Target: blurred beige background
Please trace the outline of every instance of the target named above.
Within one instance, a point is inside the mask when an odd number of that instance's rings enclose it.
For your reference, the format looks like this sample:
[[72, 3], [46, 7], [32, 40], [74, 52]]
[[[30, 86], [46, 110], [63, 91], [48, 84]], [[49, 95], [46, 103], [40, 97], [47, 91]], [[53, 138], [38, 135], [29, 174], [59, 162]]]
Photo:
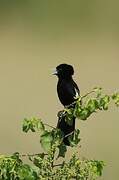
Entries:
[[[16, 1], [14, 0], [8, 1], [1, 0], [0, 3], [0, 138], [1, 144], [0, 149], [0, 153], [9, 154], [17, 151], [23, 153], [36, 153], [40, 151], [39, 140], [38, 136], [32, 133], [24, 134], [21, 129], [22, 121], [25, 117], [41, 117], [45, 122], [55, 126], [57, 122], [56, 114], [62, 107], [57, 97], [56, 90], [57, 78], [51, 75], [53, 69], [60, 63], [69, 63], [73, 65], [75, 69], [75, 74], [74, 78], [80, 88], [82, 94], [84, 94], [96, 86], [100, 86], [104, 88], [105, 92], [110, 93], [119, 90], [119, 17], [119, 13], [118, 9], [119, 5], [117, 1], [99, 0], [86, 1], [78, 0], [50, 0], [52, 1], [44, 0], [24, 0]], [[90, 117], [88, 121], [84, 122], [77, 121], [77, 125], [81, 130], [81, 156], [102, 160], [106, 161], [106, 165], [102, 179], [105, 180], [119, 180], [118, 162], [119, 158], [119, 117], [119, 110], [113, 104], [107, 112], [101, 112]]]

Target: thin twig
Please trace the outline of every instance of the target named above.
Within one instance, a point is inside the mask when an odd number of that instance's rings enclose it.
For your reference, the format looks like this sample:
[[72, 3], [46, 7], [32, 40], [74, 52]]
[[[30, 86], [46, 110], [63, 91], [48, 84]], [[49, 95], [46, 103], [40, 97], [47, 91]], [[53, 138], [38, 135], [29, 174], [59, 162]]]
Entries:
[[44, 125], [49, 127], [53, 129], [57, 129], [56, 128], [46, 123], [44, 123]]
[[53, 165], [53, 167], [63, 166], [61, 165], [63, 164], [57, 164]]
[[82, 99], [89, 95], [93, 93], [95, 93], [95, 91], [93, 90], [89, 92], [80, 98]]
[[[37, 153], [35, 154], [20, 154], [21, 157], [29, 157], [27, 156], [32, 157], [37, 156], [42, 154], [43, 153]], [[44, 155], [48, 155], [49, 154], [44, 154], [43, 152]]]

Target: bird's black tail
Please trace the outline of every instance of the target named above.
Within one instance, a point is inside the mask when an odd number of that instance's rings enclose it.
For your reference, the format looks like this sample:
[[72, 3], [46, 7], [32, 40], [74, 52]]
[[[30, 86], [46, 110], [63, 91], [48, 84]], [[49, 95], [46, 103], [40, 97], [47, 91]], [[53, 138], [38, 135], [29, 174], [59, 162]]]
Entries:
[[64, 114], [58, 117], [59, 118], [58, 121], [57, 128], [61, 130], [63, 133], [64, 137], [63, 141], [65, 145], [70, 146], [70, 143], [68, 137], [72, 135], [73, 135], [73, 133], [75, 129], [75, 117], [73, 117], [72, 121], [72, 125], [70, 125], [66, 122], [65, 117], [66, 119], [66, 114]]

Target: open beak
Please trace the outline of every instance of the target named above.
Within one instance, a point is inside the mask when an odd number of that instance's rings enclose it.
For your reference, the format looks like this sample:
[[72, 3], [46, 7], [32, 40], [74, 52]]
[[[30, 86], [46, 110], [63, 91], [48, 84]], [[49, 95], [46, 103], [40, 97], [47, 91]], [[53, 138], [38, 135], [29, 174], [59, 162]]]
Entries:
[[56, 69], [55, 69], [52, 74], [53, 75], [57, 75], [58, 73]]

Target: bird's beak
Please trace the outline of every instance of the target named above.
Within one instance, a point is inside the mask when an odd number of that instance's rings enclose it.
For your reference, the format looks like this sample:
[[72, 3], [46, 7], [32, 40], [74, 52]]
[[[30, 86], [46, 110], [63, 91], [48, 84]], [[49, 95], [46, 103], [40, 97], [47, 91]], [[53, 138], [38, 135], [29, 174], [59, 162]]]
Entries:
[[58, 73], [56, 69], [54, 70], [53, 71], [52, 75], [58, 75]]

